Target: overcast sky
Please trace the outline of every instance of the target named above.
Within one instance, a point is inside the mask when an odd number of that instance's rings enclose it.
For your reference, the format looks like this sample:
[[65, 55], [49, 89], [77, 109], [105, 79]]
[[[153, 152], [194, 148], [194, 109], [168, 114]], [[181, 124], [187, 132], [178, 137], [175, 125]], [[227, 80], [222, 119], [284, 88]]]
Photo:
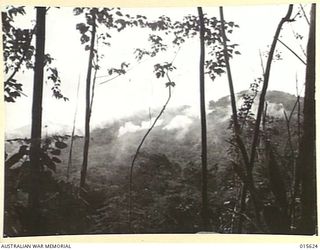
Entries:
[[[124, 61], [129, 62], [132, 69], [127, 74], [105, 84], [97, 85], [92, 116], [92, 127], [101, 126], [105, 123], [140, 111], [148, 113], [150, 108], [154, 117], [167, 98], [167, 89], [164, 85], [165, 79], [156, 79], [153, 73], [153, 65], [158, 62], [172, 61], [178, 48], [172, 48], [158, 57], [146, 60], [139, 64], [134, 61], [133, 50], [138, 47], [145, 47], [148, 35], [145, 30], [134, 29], [128, 30], [114, 35], [111, 41], [111, 47], [102, 47], [98, 50], [104, 54], [102, 69], [97, 75], [102, 76], [107, 75], [106, 68], [111, 67], [117, 67]], [[61, 124], [71, 126], [76, 103], [76, 92], [79, 76], [80, 86], [77, 128], [82, 130], [84, 122], [85, 83], [88, 54], [80, 43], [79, 31], [75, 29], [76, 23], [83, 21], [83, 16], [75, 17], [72, 12], [72, 8], [63, 7], [59, 9], [50, 9], [47, 16], [46, 53], [50, 53], [55, 59], [54, 64], [58, 69], [61, 77], [63, 94], [69, 98], [68, 102], [54, 99], [50, 90], [50, 82], [45, 87], [43, 105], [43, 124]], [[277, 26], [281, 18], [286, 14], [288, 5], [278, 5], [276, 6], [259, 6], [225, 7], [224, 12], [226, 21], [233, 21], [241, 27], [236, 29], [230, 38], [235, 43], [239, 44], [240, 55], [231, 60], [231, 67], [236, 91], [247, 89], [254, 78], [261, 76], [262, 72], [259, 54], [259, 50], [263, 53], [268, 51], [268, 47], [271, 43]], [[184, 44], [178, 52], [174, 62], [177, 69], [171, 76], [172, 81], [176, 82], [170, 106], [188, 105], [192, 106], [191, 112], [198, 116], [199, 93], [198, 89], [199, 39], [193, 39]], [[296, 95], [296, 77], [297, 75], [299, 92], [303, 90], [305, 66], [285, 48], [278, 42], [277, 49], [282, 52], [283, 60], [277, 61], [272, 65], [269, 90], [282, 90]], [[10, 104], [6, 103], [6, 122], [7, 132], [31, 123], [31, 107], [33, 76], [33, 72], [26, 71], [18, 76], [23, 83], [24, 92], [29, 96], [19, 98], [16, 103]], [[287, 44], [303, 58], [305, 58], [301, 50], [300, 45], [305, 48], [308, 34], [308, 26], [304, 18], [299, 18], [296, 22], [285, 24], [281, 33], [281, 40]], [[188, 14], [197, 15], [197, 8], [146, 8], [142, 9], [122, 9], [131, 14], [140, 14], [155, 18], [164, 14], [169, 16], [173, 19], [179, 19]], [[229, 94], [228, 83], [225, 75], [213, 81], [206, 77], [206, 101], [215, 100]], [[17, 22], [26, 27], [30, 27], [34, 21], [35, 9], [29, 8], [27, 16]], [[218, 16], [218, 7], [207, 7], [202, 10], [209, 16]], [[293, 31], [297, 32], [303, 36], [302, 41], [294, 38]], [[309, 14], [309, 6], [304, 4], [307, 16]], [[294, 6], [293, 16], [298, 10], [298, 5]], [[97, 80], [98, 83], [109, 78], [102, 77]]]

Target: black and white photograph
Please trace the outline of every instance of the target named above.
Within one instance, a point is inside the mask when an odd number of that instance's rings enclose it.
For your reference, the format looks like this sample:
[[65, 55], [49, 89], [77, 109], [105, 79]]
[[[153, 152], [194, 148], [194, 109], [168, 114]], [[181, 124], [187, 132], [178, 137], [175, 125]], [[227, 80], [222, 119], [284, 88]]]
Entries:
[[33, 6], [1, 5], [2, 39], [2, 65], [4, 96], [4, 172], [3, 238], [34, 236], [171, 234], [318, 235], [316, 164], [316, 64], [316, 3], [295, 4], [215, 5], [170, 7], [64, 6]]

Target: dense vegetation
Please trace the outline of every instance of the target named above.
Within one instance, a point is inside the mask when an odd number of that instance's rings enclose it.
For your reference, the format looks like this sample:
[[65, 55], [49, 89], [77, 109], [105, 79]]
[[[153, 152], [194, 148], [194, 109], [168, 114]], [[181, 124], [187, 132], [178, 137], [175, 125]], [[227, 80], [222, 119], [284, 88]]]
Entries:
[[[73, 162], [70, 172], [70, 182], [65, 181], [69, 154], [67, 148], [61, 150], [54, 147], [51, 152], [59, 158], [53, 158], [58, 162], [55, 172], [48, 172], [43, 184], [47, 189], [44, 215], [47, 227], [47, 234], [94, 233], [128, 233], [128, 166], [135, 151], [135, 147], [145, 132], [145, 129], [132, 132], [120, 133], [126, 124], [131, 123], [139, 126], [150, 118], [146, 115], [138, 114], [93, 130], [89, 157], [90, 167], [87, 184], [90, 189], [85, 200], [78, 200], [76, 187], [80, 177], [83, 138], [79, 137], [74, 141]], [[199, 208], [199, 201], [201, 194], [200, 146], [199, 119], [189, 114], [187, 105], [176, 109], [168, 109], [163, 117], [161, 125], [157, 126], [147, 140], [139, 156], [134, 174], [134, 213], [133, 227], [135, 233], [193, 233], [201, 231]], [[212, 102], [208, 116], [208, 144], [209, 166], [208, 186], [211, 226], [213, 231], [224, 233], [235, 233], [237, 220], [240, 215], [233, 212], [238, 202], [239, 190], [241, 183], [233, 168], [232, 158], [234, 153], [228, 141], [232, 135], [230, 124], [230, 105], [226, 96], [215, 102]], [[291, 112], [297, 97], [281, 92], [273, 91], [268, 93], [267, 100], [270, 108], [267, 118], [266, 132], [278, 143], [273, 144], [277, 156], [276, 160], [282, 163], [287, 161], [289, 152], [284, 111]], [[26, 227], [21, 219], [25, 217], [22, 209], [26, 206], [24, 176], [23, 174], [11, 184], [18, 189], [12, 205], [20, 214], [10, 215], [10, 226], [7, 233], [14, 235], [10, 228], [14, 227], [18, 230]], [[260, 153], [261, 160], [255, 172], [258, 191], [264, 198], [265, 204], [275, 204], [275, 198], [272, 192], [273, 185], [268, 179], [268, 167], [264, 162], [264, 155]], [[286, 183], [286, 190], [290, 190], [291, 167], [287, 164], [281, 164], [281, 174]], [[6, 142], [6, 152], [11, 156], [20, 144], [28, 146], [25, 140]], [[292, 114], [292, 139], [295, 150], [297, 150], [297, 111]], [[243, 233], [260, 233], [253, 222], [246, 218]], [[175, 129], [169, 126], [182, 117], [189, 119], [190, 123], [178, 123]], [[70, 144], [68, 137], [48, 136], [47, 141], [58, 139]], [[259, 152], [266, 151], [261, 144]], [[239, 97], [246, 93], [242, 92]]]

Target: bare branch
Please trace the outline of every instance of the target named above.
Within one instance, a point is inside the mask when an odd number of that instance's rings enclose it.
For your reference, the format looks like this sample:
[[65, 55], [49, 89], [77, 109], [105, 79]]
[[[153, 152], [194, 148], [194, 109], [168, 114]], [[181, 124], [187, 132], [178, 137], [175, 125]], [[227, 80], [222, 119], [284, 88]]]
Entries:
[[263, 63], [263, 59], [262, 54], [260, 49], [259, 51], [260, 61], [263, 74], [264, 76], [265, 72], [264, 65]]
[[67, 180], [69, 180], [69, 174], [72, 163], [72, 159], [73, 145], [74, 140], [75, 128], [76, 119], [78, 108], [78, 98], [79, 94], [80, 80], [80, 76], [79, 74], [78, 80], [77, 93], [76, 102], [76, 106], [74, 116], [72, 132], [71, 137], [70, 148], [68, 161], [67, 170]]
[[[140, 150], [143, 145], [143, 144], [147, 137], [150, 133], [154, 127], [161, 116], [164, 112], [171, 98], [171, 85], [169, 85], [168, 88], [168, 97], [163, 107], [156, 118], [153, 123], [150, 127], [146, 133], [143, 137], [140, 143], [137, 148], [136, 152], [131, 163], [130, 169], [129, 184], [129, 228], [131, 232], [132, 212], [132, 197], [133, 177], [133, 170], [135, 162], [139, 154]], [[167, 72], [167, 77], [169, 81], [170, 83], [171, 81]]]
[[258, 110], [255, 127], [252, 145], [251, 149], [250, 162], [250, 170], [252, 170], [254, 166], [255, 159], [256, 153], [256, 149], [258, 142], [260, 129], [260, 125], [263, 111], [264, 107], [265, 98], [268, 86], [270, 73], [271, 69], [271, 66], [276, 46], [280, 33], [282, 27], [285, 22], [291, 21], [290, 17], [293, 9], [293, 5], [291, 4], [290, 4], [287, 12], [285, 16], [286, 17], [283, 17], [279, 23], [272, 42], [268, 58], [266, 67], [266, 71], [264, 75], [264, 79], [262, 91], [260, 95]]
[[310, 22], [304, 10], [304, 6], [303, 8], [302, 4], [300, 4], [301, 11], [302, 11], [306, 21], [307, 21], [308, 25], [310, 25]]
[[285, 47], [293, 54], [305, 65], [306, 65], [306, 62], [298, 55], [297, 54], [297, 53], [292, 50], [292, 49], [279, 39], [277, 40]]

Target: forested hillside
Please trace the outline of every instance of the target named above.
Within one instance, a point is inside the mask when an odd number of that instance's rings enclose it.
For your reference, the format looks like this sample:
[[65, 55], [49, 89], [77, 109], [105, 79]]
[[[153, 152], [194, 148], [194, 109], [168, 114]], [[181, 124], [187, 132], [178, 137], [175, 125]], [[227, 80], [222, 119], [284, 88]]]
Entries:
[[[185, 106], [178, 108], [168, 109], [162, 119], [161, 124], [156, 127], [145, 143], [138, 158], [136, 168], [134, 172], [134, 229], [136, 233], [195, 233], [201, 230], [198, 200], [201, 196], [201, 171], [198, 167], [201, 163], [201, 143], [199, 119], [188, 112], [189, 106]], [[129, 167], [137, 145], [147, 130], [141, 125], [148, 122], [148, 114], [137, 114], [93, 130], [91, 137], [90, 158], [90, 170], [88, 174], [87, 184], [90, 189], [90, 196], [85, 200], [83, 209], [91, 208], [89, 215], [85, 216], [86, 233], [127, 233]], [[238, 199], [240, 182], [234, 170], [232, 164], [232, 146], [229, 142], [232, 136], [230, 121], [230, 105], [228, 97], [223, 97], [215, 102], [211, 101], [208, 114], [208, 168], [209, 172], [208, 181], [209, 203], [211, 208], [210, 215], [214, 231], [222, 233], [234, 233], [236, 215], [232, 213]], [[286, 161], [288, 146], [286, 125], [284, 112], [292, 112], [291, 131], [295, 145], [297, 145], [297, 111], [293, 109], [296, 102], [296, 96], [277, 91], [269, 91], [266, 100], [270, 108], [267, 113], [269, 137], [275, 141], [274, 146], [277, 151], [277, 161], [282, 162]], [[72, 161], [69, 180], [70, 184], [66, 184], [67, 168], [69, 156], [69, 148], [62, 149], [52, 183], [46, 183], [51, 190], [52, 200], [56, 202], [60, 200], [59, 188], [71, 187], [79, 182], [83, 141], [83, 135], [74, 140]], [[269, 182], [265, 175], [269, 171], [267, 166], [263, 162], [255, 172], [259, 192], [265, 196], [265, 202], [272, 204], [274, 200]], [[76, 205], [71, 203], [73, 198], [69, 197], [71, 204], [64, 206], [64, 214], [60, 214], [63, 225], [75, 222], [66, 220], [65, 216], [74, 216], [73, 211]], [[24, 140], [17, 142], [6, 142], [6, 151], [11, 155], [17, 151], [21, 144], [25, 144]], [[289, 182], [291, 173], [291, 169], [284, 163], [281, 167], [282, 176]], [[250, 221], [245, 221], [245, 233], [260, 232]], [[53, 232], [61, 230], [53, 221], [50, 229]], [[239, 104], [243, 101], [242, 96], [248, 92], [238, 93]], [[55, 136], [65, 136], [59, 133], [48, 135], [48, 139]], [[66, 145], [70, 145], [70, 138], [66, 137], [64, 141]], [[263, 153], [264, 149], [262, 145], [259, 150]], [[131, 123], [134, 129], [129, 129]], [[80, 230], [76, 226], [73, 230]]]

